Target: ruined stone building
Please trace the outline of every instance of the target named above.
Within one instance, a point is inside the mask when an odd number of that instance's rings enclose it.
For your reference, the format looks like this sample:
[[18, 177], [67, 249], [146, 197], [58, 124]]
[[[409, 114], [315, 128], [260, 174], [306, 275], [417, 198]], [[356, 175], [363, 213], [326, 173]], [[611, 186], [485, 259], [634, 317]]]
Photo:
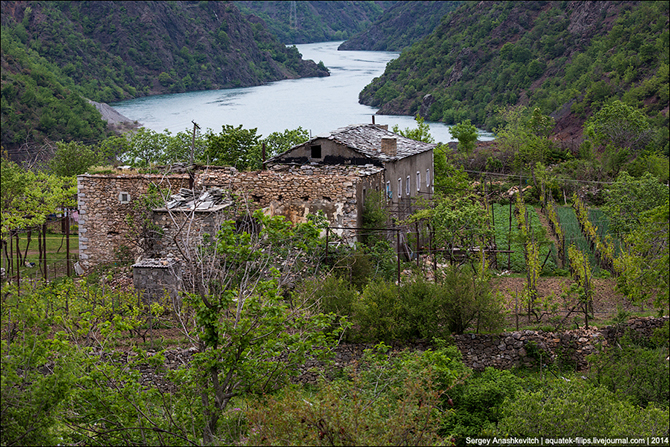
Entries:
[[436, 145], [410, 139], [389, 131], [387, 125], [366, 124], [368, 125], [352, 125], [338, 129], [328, 134], [315, 136], [308, 141], [270, 159], [266, 163], [267, 167], [277, 164], [317, 165], [339, 165], [343, 166], [370, 165], [383, 168], [384, 191], [388, 200], [397, 205], [402, 203], [402, 201], [420, 196], [431, 196], [434, 190], [432, 182], [433, 176], [433, 150]]
[[[188, 219], [202, 233], [215, 231], [216, 222], [224, 218], [235, 218], [246, 212], [261, 209], [268, 215], [282, 215], [294, 223], [306, 221], [308, 215], [322, 211], [333, 227], [361, 227], [364, 201], [370, 191], [382, 191], [392, 205], [433, 192], [433, 145], [415, 141], [390, 132], [384, 126], [358, 125], [344, 127], [328, 134], [318, 136], [268, 160], [261, 171], [239, 172], [233, 167], [210, 166], [197, 167], [190, 173], [168, 173], [164, 175], [122, 174], [86, 174], [78, 176], [79, 234], [80, 238], [79, 253], [81, 267], [88, 268], [118, 259], [120, 252], [130, 250], [133, 256], [156, 257], [180, 257], [174, 242]], [[147, 248], [132, 229], [132, 220], [138, 217], [136, 202], [146, 195], [151, 184], [175, 194], [192, 186], [198, 194], [215, 189], [227, 192], [224, 202], [212, 203], [204, 199], [171, 209], [168, 205], [152, 209], [152, 225], [162, 234], [158, 242]], [[355, 230], [343, 228], [333, 231], [345, 240], [352, 241], [356, 238]]]

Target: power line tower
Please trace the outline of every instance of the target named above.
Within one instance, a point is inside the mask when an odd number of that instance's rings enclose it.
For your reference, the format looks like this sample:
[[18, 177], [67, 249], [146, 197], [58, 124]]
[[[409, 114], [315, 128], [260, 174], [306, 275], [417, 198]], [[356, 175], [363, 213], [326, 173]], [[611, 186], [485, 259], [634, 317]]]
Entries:
[[297, 29], [298, 25], [297, 16], [297, 8], [296, 1], [290, 1], [289, 25], [292, 29]]

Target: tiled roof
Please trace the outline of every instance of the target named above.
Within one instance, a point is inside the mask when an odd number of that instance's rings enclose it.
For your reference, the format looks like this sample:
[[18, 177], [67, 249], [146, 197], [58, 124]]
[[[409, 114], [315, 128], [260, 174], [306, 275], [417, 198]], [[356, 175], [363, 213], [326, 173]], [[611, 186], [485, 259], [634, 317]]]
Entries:
[[[336, 130], [324, 135], [320, 135], [314, 138], [327, 138], [345, 145], [368, 156], [382, 160], [395, 160], [418, 154], [435, 148], [437, 144], [430, 144], [410, 139], [382, 128], [373, 124], [365, 124], [361, 125], [350, 125]], [[397, 138], [397, 157], [390, 157], [381, 152], [381, 142], [382, 138]]]
[[[438, 145], [413, 140], [387, 130], [375, 124], [360, 124], [346, 126], [325, 134], [318, 135], [310, 139], [307, 144], [320, 139], [327, 139], [335, 141], [348, 147], [369, 157], [384, 161], [397, 160], [434, 149]], [[397, 142], [397, 156], [391, 157], [381, 152], [381, 142], [382, 138], [396, 138]], [[280, 158], [283, 154], [270, 158], [270, 161]]]

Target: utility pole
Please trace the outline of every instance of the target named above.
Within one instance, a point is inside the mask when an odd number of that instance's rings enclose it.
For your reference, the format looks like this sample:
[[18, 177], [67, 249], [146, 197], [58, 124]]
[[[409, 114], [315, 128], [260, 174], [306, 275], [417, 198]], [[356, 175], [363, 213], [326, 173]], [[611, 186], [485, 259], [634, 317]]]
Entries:
[[194, 124], [193, 132], [192, 143], [190, 157], [190, 161], [189, 165], [193, 165], [194, 163], [195, 140], [196, 128], [200, 131], [200, 127], [192, 120], [193, 126]]

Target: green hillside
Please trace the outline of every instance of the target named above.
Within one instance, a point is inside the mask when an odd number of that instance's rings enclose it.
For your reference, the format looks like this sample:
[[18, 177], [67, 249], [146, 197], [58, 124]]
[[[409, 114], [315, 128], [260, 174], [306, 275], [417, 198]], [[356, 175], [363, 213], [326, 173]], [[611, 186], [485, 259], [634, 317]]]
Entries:
[[259, 18], [246, 19], [232, 2], [2, 2], [2, 145], [7, 150], [23, 143], [40, 143], [46, 140], [97, 139], [105, 132], [98, 115], [82, 98], [103, 102], [111, 102], [145, 95], [258, 85], [282, 79], [312, 76], [328, 76], [328, 71], [311, 61], [303, 61], [297, 49], [285, 46], [272, 35]]
[[453, 1], [415, 1], [411, 2], [398, 2], [388, 9], [368, 28], [351, 37], [338, 48], [341, 50], [400, 51], [431, 33], [440, 22], [441, 18], [458, 7], [461, 2]]
[[668, 94], [668, 4], [664, 2], [468, 2], [445, 17], [432, 34], [416, 43], [388, 65], [385, 73], [367, 86], [360, 94], [361, 103], [381, 108], [381, 114], [415, 114], [420, 111], [427, 119], [452, 124], [468, 119], [480, 127], [492, 130], [498, 123], [497, 108], [518, 104], [539, 108], [556, 119], [555, 132], [564, 140], [580, 135], [583, 121], [608, 101], [619, 99], [644, 111], [659, 129], [667, 128]]
[[295, 2], [287, 1], [236, 1], [235, 3], [244, 14], [253, 14], [264, 20], [271, 32], [282, 42], [286, 44], [297, 44], [317, 42], [345, 40], [354, 34], [365, 29], [381, 15], [384, 10], [399, 2], [391, 1], [299, 1]]

